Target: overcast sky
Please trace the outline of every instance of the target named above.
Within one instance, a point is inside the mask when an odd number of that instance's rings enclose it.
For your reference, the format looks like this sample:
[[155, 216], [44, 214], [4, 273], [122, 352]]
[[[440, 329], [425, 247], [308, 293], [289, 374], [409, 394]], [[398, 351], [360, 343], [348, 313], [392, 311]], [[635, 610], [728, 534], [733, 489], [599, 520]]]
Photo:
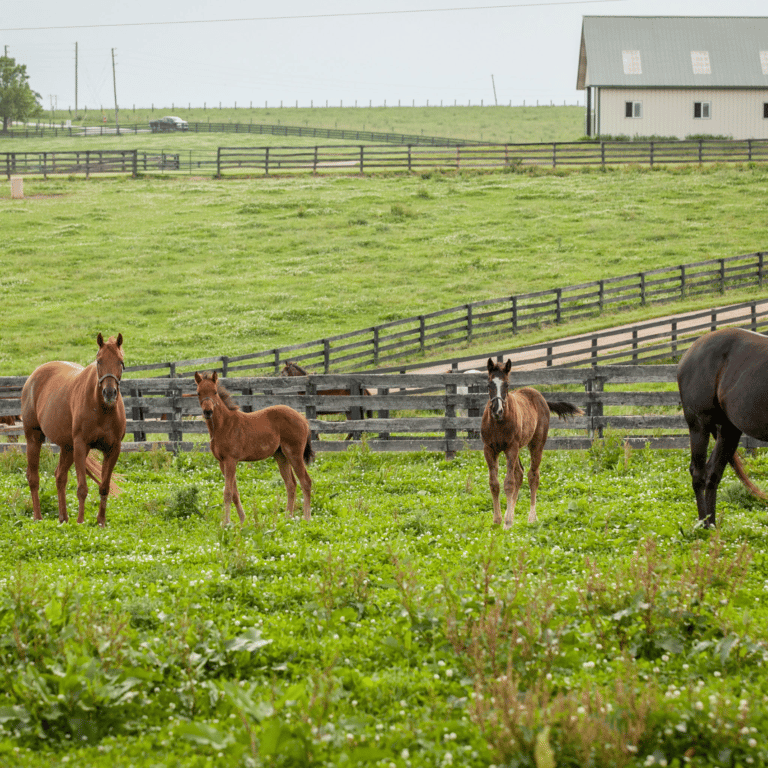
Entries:
[[584, 93], [575, 89], [582, 17], [592, 15], [766, 16], [767, 0], [595, 0], [551, 2], [532, 0], [527, 2], [426, 0], [285, 0], [278, 3], [249, 0], [221, 0], [215, 3], [192, 0], [77, 0], [71, 3], [54, 0], [5, 0], [0, 15], [0, 44], [18, 63], [26, 64], [32, 89], [41, 94], [45, 108], [74, 109], [76, 81], [78, 107], [114, 109], [112, 54], [114, 48], [117, 98], [121, 111], [135, 106], [169, 108], [216, 106], [321, 106], [411, 105], [524, 104], [584, 104]]

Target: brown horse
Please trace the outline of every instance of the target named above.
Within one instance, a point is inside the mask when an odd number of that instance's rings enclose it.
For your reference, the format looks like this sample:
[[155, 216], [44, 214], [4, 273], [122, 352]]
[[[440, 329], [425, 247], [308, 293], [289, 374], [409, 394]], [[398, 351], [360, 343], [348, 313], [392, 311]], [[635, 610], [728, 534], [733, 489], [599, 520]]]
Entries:
[[302, 489], [304, 520], [310, 521], [311, 480], [305, 466], [314, 458], [309, 423], [304, 416], [288, 406], [275, 405], [250, 413], [242, 412], [218, 379], [217, 373], [203, 374], [196, 372], [197, 394], [210, 436], [210, 450], [219, 463], [225, 479], [224, 498], [224, 524], [229, 525], [231, 504], [233, 500], [241, 522], [245, 520], [236, 480], [236, 468], [239, 461], [260, 461], [272, 456], [276, 461], [287, 491], [287, 511], [293, 517], [294, 511], [297, 477]]
[[561, 418], [583, 413], [578, 407], [566, 402], [549, 402], [536, 389], [525, 387], [509, 393], [509, 373], [513, 364], [509, 359], [503, 367], [490, 359], [487, 363], [489, 387], [489, 400], [482, 415], [481, 434], [484, 444], [484, 454], [489, 470], [489, 484], [493, 502], [494, 524], [501, 524], [502, 520], [499, 497], [498, 458], [501, 453], [505, 453], [507, 466], [504, 488], [507, 501], [504, 529], [512, 528], [515, 506], [523, 479], [523, 468], [519, 456], [521, 448], [528, 446], [531, 457], [531, 464], [528, 474], [531, 502], [528, 523], [537, 522], [536, 507], [536, 495], [539, 484], [539, 468], [548, 434], [551, 411]]
[[[84, 508], [87, 495], [87, 474], [99, 483], [100, 503], [96, 523], [105, 526], [107, 498], [112, 486], [111, 477], [121, 450], [121, 444], [126, 428], [126, 416], [120, 389], [120, 381], [124, 366], [123, 341], [122, 334], [105, 342], [100, 332], [97, 337], [99, 349], [95, 362], [85, 367], [70, 362], [49, 362], [38, 367], [25, 382], [21, 395], [21, 412], [27, 444], [27, 477], [32, 497], [34, 520], [41, 520], [39, 493], [39, 458], [42, 445], [46, 438], [60, 447], [60, 456], [55, 475], [58, 496], [59, 522], [67, 522], [66, 491], [69, 470], [74, 462], [77, 477], [78, 523], [84, 522]], [[99, 449], [104, 455], [104, 466], [88, 455], [91, 449]]]
[[[293, 361], [288, 361], [279, 374], [282, 377], [287, 377], [306, 376], [310, 375], [307, 371]], [[323, 396], [351, 396], [350, 389], [340, 389], [319, 390], [317, 394]], [[321, 413], [328, 414], [344, 414], [348, 420], [355, 418], [355, 407], [340, 411], [329, 411], [324, 409]], [[371, 410], [365, 411], [360, 410], [360, 419], [368, 418], [369, 419], [373, 418], [373, 413]], [[368, 389], [362, 389], [360, 393], [364, 396], [371, 396], [372, 394]], [[349, 434], [346, 439], [350, 439], [353, 435]]]
[[[756, 496], [766, 500], [766, 495], [750, 480], [736, 450], [742, 434], [768, 442], [768, 338], [760, 334], [737, 328], [725, 328], [706, 334], [695, 341], [679, 361], [677, 372], [678, 385], [685, 418], [689, 429], [691, 452], [690, 470], [700, 524], [707, 528], [716, 524], [716, 500], [717, 490], [726, 466], [730, 464], [741, 482]], [[716, 440], [711, 455], [707, 458], [710, 436]]]

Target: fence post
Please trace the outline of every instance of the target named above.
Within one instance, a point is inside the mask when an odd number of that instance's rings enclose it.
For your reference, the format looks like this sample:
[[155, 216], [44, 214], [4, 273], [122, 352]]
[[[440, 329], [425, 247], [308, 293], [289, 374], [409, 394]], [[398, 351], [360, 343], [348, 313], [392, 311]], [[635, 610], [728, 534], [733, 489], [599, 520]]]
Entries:
[[556, 294], [555, 320], [555, 323], [558, 324], [561, 322], [562, 300], [562, 288], [557, 288], [555, 292]]
[[221, 356], [222, 370], [222, 376], [227, 379], [228, 374], [229, 358], [228, 356]]
[[136, 178], [138, 174], [138, 150], [134, 149], [132, 152], [132, 174], [133, 178]]
[[640, 302], [641, 306], [645, 306], [646, 302], [646, 295], [645, 276], [645, 272], [639, 273], [640, 283]]
[[604, 391], [604, 386], [605, 378], [592, 373], [585, 383], [585, 390], [590, 395], [587, 406], [588, 430], [588, 435], [590, 439], [603, 438], [603, 429], [602, 425], [596, 425], [598, 418], [603, 417], [603, 406], [602, 402], [592, 397], [596, 394]]
[[420, 328], [419, 332], [420, 336], [419, 337], [420, 351], [423, 352], [425, 345], [425, 319], [424, 315], [419, 315], [419, 322]]
[[512, 295], [511, 299], [512, 305], [512, 333], [517, 334], [518, 318], [517, 297]]
[[471, 303], [466, 305], [467, 315], [467, 342], [471, 342], [473, 333], [473, 308]]
[[750, 327], [753, 332], [757, 332], [757, 320], [756, 305], [756, 301], [753, 300], [750, 304], [751, 314], [751, 325]]
[[330, 342], [327, 338], [323, 340], [323, 353], [324, 371], [326, 374], [329, 373], [330, 363]]
[[[141, 406], [134, 405], [131, 410], [131, 418], [135, 421], [144, 421], [144, 410]], [[134, 430], [133, 437], [134, 442], [146, 442], [146, 433], [141, 430]], [[129, 391], [130, 397], [137, 400], [141, 398], [141, 391], [136, 388], [131, 388]]]
[[721, 294], [725, 292], [725, 259], [721, 257], [720, 262], [720, 292]]
[[360, 145], [359, 151], [360, 157], [360, 173], [362, 174], [364, 171], [364, 145]]
[[373, 359], [374, 365], [378, 366], [379, 356], [379, 340], [380, 330], [378, 326], [373, 327]]
[[316, 144], [314, 148], [313, 165], [313, 174], [317, 174], [318, 158], [318, 147]]
[[758, 252], [758, 270], [757, 268], [758, 275], [758, 284], [761, 288], [763, 283], [764, 265], [764, 258], [765, 252]]
[[[305, 394], [307, 401], [305, 407], [305, 416], [310, 421], [317, 419], [317, 383], [310, 377], [307, 383]], [[312, 428], [311, 433], [312, 440], [318, 440], [318, 432]]]
[[[388, 419], [390, 414], [388, 409], [380, 409], [377, 413], [378, 419]], [[390, 440], [390, 433], [386, 432], [378, 433], [378, 438], [382, 440]], [[381, 388], [378, 392], [380, 395], [387, 396], [389, 393], [389, 388]]]
[[681, 294], [681, 298], [685, 299], [686, 293], [686, 269], [685, 265], [680, 265]]
[[265, 175], [268, 176], [269, 174], [269, 149], [268, 145], [265, 149]]
[[674, 360], [677, 356], [677, 321], [671, 321], [671, 344], [672, 356]]
[[410, 173], [412, 170], [412, 145], [408, 143], [407, 148], [407, 156], [408, 172]]
[[[454, 404], [450, 402], [448, 398], [452, 395], [456, 395], [457, 389], [456, 384], [446, 384], [446, 394], [445, 417], [447, 419], [456, 417], [456, 409]], [[450, 446], [450, 442], [455, 440], [457, 436], [457, 429], [445, 427], [445, 433], [446, 447], [445, 456], [446, 460], [451, 460], [455, 458], [456, 452]]]
[[717, 327], [717, 312], [714, 308], [711, 312], [711, 316], [710, 329], [711, 331], [715, 331]]
[[598, 280], [598, 298], [599, 312], [602, 313], [604, 308], [604, 280]]
[[638, 333], [637, 329], [632, 329], [632, 351], [633, 349], [632, 360], [633, 364], [637, 364], [638, 358], [637, 352], [638, 348]]
[[216, 170], [216, 178], [221, 178], [221, 147], [217, 147]]
[[557, 164], [557, 144], [555, 141], [553, 144], [552, 160], [552, 164], [553, 168], [556, 168]]

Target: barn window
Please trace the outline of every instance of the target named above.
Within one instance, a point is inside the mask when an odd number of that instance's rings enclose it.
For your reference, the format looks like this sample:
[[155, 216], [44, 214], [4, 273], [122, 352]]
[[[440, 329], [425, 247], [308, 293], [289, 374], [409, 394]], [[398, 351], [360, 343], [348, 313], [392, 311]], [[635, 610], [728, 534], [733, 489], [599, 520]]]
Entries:
[[764, 119], [768, 119], [768, 103], [764, 102], [763, 107], [763, 115]]
[[638, 102], [626, 101], [625, 104], [625, 117], [630, 118], [642, 118], [642, 102]]
[[707, 75], [711, 74], [710, 60], [708, 51], [691, 51], [691, 57], [693, 72], [696, 75]]
[[709, 119], [711, 115], [711, 102], [694, 102], [694, 119]]
[[640, 51], [636, 50], [624, 50], [622, 52], [623, 68], [624, 74], [642, 74]]

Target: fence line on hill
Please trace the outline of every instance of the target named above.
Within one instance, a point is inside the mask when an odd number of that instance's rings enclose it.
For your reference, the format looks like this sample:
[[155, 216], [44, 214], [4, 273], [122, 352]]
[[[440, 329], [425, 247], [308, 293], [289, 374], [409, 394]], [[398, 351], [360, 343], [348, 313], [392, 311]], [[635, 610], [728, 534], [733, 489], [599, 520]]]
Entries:
[[[189, 375], [204, 365], [226, 376], [278, 373], [289, 359], [304, 367], [323, 373], [364, 369], [401, 370], [435, 364], [422, 362], [405, 366], [398, 363], [401, 359], [482, 340], [598, 316], [606, 309], [626, 309], [643, 306], [653, 301], [667, 301], [718, 292], [762, 286], [766, 275], [766, 251], [663, 268], [571, 286], [475, 302], [329, 337], [236, 356], [217, 356], [198, 359], [129, 366], [127, 372], [170, 377]], [[728, 324], [740, 324], [757, 329], [768, 312], [764, 302], [755, 301], [707, 311], [714, 314], [708, 325], [713, 328]], [[662, 318], [635, 326], [635, 359], [629, 358], [628, 362], [638, 362], [639, 347], [656, 326], [670, 328], [670, 344], [656, 352], [660, 359], [670, 359], [690, 343], [690, 334], [683, 331], [684, 318], [680, 320], [680, 333], [673, 339], [677, 330]], [[586, 362], [602, 362], [608, 351], [607, 331], [588, 335], [590, 347]], [[552, 350], [545, 362], [548, 366], [564, 364], [559, 348], [566, 341], [547, 343]], [[504, 353], [525, 355], [530, 348], [515, 349], [507, 345]], [[731, 321], [729, 312], [742, 313], [743, 317]], [[447, 361], [448, 365], [463, 358], [457, 357]]]
[[[293, 378], [267, 377], [228, 378], [225, 384], [243, 410], [250, 411], [281, 403], [305, 413], [311, 422], [316, 452], [341, 452], [362, 442], [372, 451], [431, 451], [453, 456], [457, 451], [482, 449], [479, 437], [480, 416], [488, 398], [486, 374], [336, 374]], [[683, 448], [688, 446], [687, 428], [681, 414], [675, 381], [676, 365], [645, 365], [547, 369], [510, 372], [510, 385], [544, 387], [546, 398], [569, 401], [581, 407], [585, 414], [567, 422], [552, 418], [547, 449], [587, 449], [608, 430], [632, 447]], [[207, 450], [207, 433], [195, 392], [193, 379], [123, 379], [122, 386], [129, 438], [123, 445], [123, 450]], [[0, 377], [3, 396], [0, 405], [0, 415], [14, 412], [25, 377]], [[325, 413], [337, 413], [344, 410], [350, 418], [341, 421], [319, 418]], [[332, 389], [344, 389], [354, 394], [341, 396], [322, 393]], [[636, 390], [632, 387], [651, 383], [657, 385], [657, 391]], [[743, 444], [749, 448], [767, 445], [747, 438]], [[13, 450], [14, 444], [0, 444], [0, 450]], [[5, 432], [24, 435], [20, 426]], [[354, 439], [343, 439], [349, 433]]]
[[9, 179], [11, 175], [98, 174], [131, 174], [159, 172], [203, 173], [207, 171], [218, 177], [228, 174], [348, 173], [419, 172], [462, 170], [514, 170], [526, 167], [605, 167], [611, 165], [645, 165], [768, 162], [768, 140], [749, 139], [738, 141], [622, 142], [559, 142], [548, 144], [471, 145], [467, 142], [453, 146], [385, 145], [349, 145], [293, 147], [219, 147], [217, 151], [207, 150], [141, 151], [137, 149], [46, 152], [0, 152], [0, 163]]

